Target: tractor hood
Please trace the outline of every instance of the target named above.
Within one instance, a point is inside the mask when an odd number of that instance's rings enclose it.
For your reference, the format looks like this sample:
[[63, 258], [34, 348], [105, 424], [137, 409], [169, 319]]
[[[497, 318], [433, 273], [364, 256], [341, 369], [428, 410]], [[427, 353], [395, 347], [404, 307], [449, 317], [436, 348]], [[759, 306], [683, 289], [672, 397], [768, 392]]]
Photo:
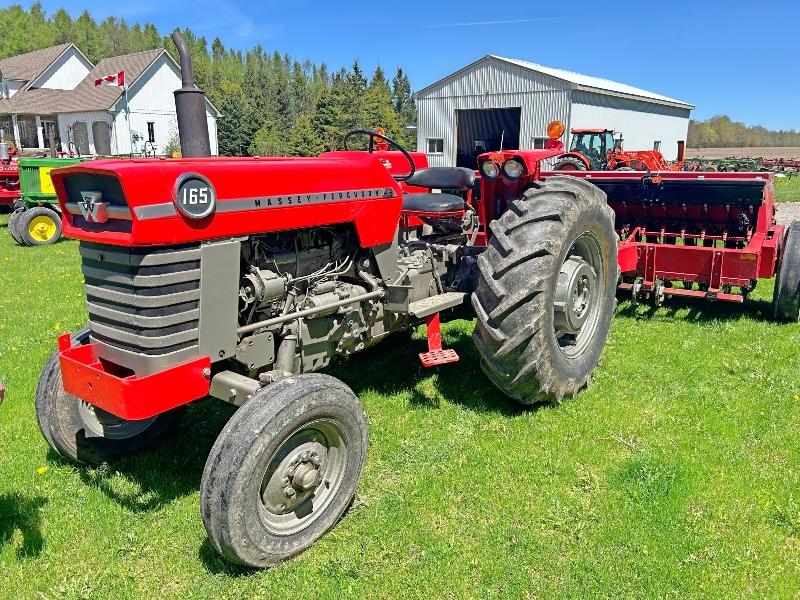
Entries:
[[379, 157], [365, 152], [331, 152], [315, 158], [223, 158], [98, 160], [52, 171], [52, 177], [64, 218], [64, 235], [75, 239], [125, 246], [177, 244], [260, 233], [352, 222], [363, 247], [392, 242], [397, 227], [401, 205], [401, 190]]

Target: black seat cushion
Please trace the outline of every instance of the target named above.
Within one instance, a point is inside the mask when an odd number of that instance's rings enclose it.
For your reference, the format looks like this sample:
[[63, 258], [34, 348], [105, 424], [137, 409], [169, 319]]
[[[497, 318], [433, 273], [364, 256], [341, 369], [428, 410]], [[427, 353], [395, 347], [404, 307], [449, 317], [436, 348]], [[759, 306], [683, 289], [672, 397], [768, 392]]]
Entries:
[[412, 193], [403, 195], [402, 209], [408, 211], [427, 212], [431, 213], [436, 212], [454, 212], [464, 210], [464, 201], [461, 197], [450, 194], [442, 193]]
[[453, 167], [431, 167], [419, 170], [406, 182], [408, 185], [422, 187], [431, 189], [450, 190], [469, 190], [474, 186], [475, 178], [475, 174], [473, 170], [465, 168]]

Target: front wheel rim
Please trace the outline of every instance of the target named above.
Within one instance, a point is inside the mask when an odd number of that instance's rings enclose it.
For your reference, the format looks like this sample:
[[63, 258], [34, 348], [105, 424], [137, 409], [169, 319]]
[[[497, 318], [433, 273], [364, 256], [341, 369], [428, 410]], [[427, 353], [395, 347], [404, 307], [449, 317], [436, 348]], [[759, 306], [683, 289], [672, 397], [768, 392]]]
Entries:
[[259, 486], [259, 513], [263, 524], [271, 532], [277, 535], [292, 535], [310, 526], [324, 514], [341, 486], [347, 466], [347, 441], [341, 427], [333, 420], [323, 419], [305, 424], [290, 434], [271, 457]]
[[28, 226], [28, 232], [32, 239], [41, 242], [45, 242], [51, 240], [56, 234], [57, 227], [54, 219], [46, 215], [36, 215], [30, 222]]
[[554, 312], [553, 331], [558, 347], [566, 358], [573, 359], [579, 357], [590, 346], [599, 324], [604, 293], [603, 284], [605, 268], [602, 251], [598, 240], [591, 232], [583, 232], [572, 244], [560, 269], [554, 297]]

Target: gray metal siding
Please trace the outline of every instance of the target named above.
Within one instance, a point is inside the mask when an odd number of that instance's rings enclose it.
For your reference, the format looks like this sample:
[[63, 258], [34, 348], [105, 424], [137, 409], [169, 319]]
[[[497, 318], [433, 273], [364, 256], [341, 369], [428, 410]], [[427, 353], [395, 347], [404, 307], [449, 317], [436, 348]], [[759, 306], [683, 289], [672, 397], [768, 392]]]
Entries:
[[570, 84], [546, 75], [533, 73], [528, 69], [489, 57], [459, 74], [446, 80], [417, 98], [418, 113], [417, 150], [427, 152], [427, 139], [432, 138], [444, 139], [444, 154], [427, 156], [431, 166], [454, 166], [456, 158], [457, 110], [504, 108], [521, 108], [520, 145], [523, 149], [531, 148], [535, 137], [545, 137], [547, 124], [554, 119], [560, 119], [569, 127]]
[[520, 129], [520, 148], [525, 149], [533, 148], [533, 138], [546, 136], [546, 125], [555, 118], [569, 125], [570, 90], [519, 93], [493, 94], [487, 96], [468, 96], [444, 98], [418, 98], [418, 134], [417, 149], [421, 152], [427, 152], [427, 138], [440, 138], [444, 140], [444, 153], [440, 155], [428, 155], [430, 166], [451, 166], [455, 165], [457, 121], [456, 111], [472, 109], [513, 108], [518, 107], [522, 109]]
[[661, 151], [667, 160], [675, 160], [677, 156], [677, 143], [681, 140], [685, 140], [688, 132], [689, 110], [608, 95], [577, 91], [573, 92], [572, 120], [571, 125], [575, 128], [610, 128], [623, 135], [625, 148], [631, 150], [652, 150], [656, 140], [661, 142]]

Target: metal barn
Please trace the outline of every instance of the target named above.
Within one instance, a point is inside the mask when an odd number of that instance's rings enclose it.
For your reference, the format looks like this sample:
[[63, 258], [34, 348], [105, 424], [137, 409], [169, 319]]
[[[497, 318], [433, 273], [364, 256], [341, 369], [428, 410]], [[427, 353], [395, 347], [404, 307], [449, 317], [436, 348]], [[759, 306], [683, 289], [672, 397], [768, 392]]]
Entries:
[[609, 128], [621, 133], [626, 149], [641, 150], [659, 148], [669, 161], [677, 157], [677, 141], [686, 139], [690, 114], [694, 105], [624, 84], [518, 60], [488, 55], [416, 93], [418, 112], [417, 149], [427, 154], [431, 166], [475, 166], [477, 154], [500, 149], [526, 149], [541, 148], [546, 140], [546, 126], [551, 120], [560, 119], [568, 128]]

